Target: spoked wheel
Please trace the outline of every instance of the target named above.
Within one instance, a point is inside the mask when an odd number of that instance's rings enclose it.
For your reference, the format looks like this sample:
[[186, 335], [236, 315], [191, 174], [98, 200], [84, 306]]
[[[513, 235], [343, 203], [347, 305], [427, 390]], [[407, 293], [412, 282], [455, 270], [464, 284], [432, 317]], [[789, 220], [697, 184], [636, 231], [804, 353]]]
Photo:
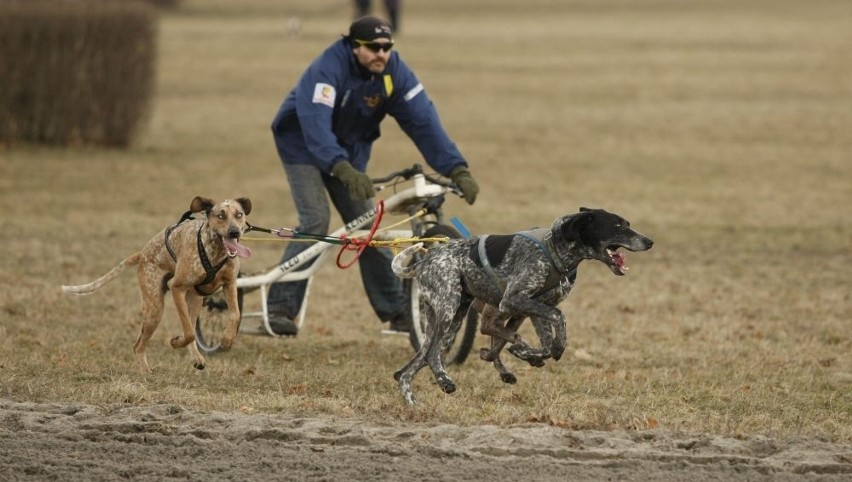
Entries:
[[[229, 311], [223, 290], [220, 289], [214, 293], [204, 298], [201, 311], [196, 321], [195, 328], [196, 344], [200, 351], [205, 354], [214, 354], [221, 351], [221, 336], [228, 323], [229, 315]], [[241, 313], [243, 306], [243, 290], [238, 288], [238, 305]]]
[[[412, 321], [412, 327], [410, 333], [410, 342], [417, 352], [425, 341], [427, 336], [431, 336], [431, 327], [428, 320], [427, 311], [431, 309], [425, 302], [421, 295], [419, 283], [416, 278], [404, 279], [404, 288], [407, 305]], [[478, 312], [471, 308], [462, 323], [461, 328], [452, 341], [444, 356], [445, 364], [462, 364], [468, 356], [473, 345], [477, 330]], [[453, 239], [462, 237], [454, 227], [439, 224], [427, 230], [422, 237], [427, 238], [431, 237], [446, 236]], [[416, 262], [420, 259], [420, 255], [415, 255], [412, 262]]]

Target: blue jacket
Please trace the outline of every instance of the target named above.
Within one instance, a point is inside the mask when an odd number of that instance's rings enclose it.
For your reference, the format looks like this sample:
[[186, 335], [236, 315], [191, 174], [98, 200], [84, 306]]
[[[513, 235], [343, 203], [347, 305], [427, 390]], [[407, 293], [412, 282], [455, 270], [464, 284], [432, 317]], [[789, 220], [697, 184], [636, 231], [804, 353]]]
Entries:
[[402, 60], [396, 51], [392, 51], [384, 74], [373, 74], [360, 66], [347, 39], [340, 39], [323, 52], [309, 67], [281, 105], [271, 125], [279, 156], [285, 164], [311, 164], [328, 173], [339, 160], [348, 160], [357, 170], [365, 171], [373, 142], [380, 137], [380, 123], [387, 114], [394, 117], [404, 132], [411, 138], [429, 166], [445, 176], [457, 165], [468, 165], [442, 126], [436, 110], [416, 76]]

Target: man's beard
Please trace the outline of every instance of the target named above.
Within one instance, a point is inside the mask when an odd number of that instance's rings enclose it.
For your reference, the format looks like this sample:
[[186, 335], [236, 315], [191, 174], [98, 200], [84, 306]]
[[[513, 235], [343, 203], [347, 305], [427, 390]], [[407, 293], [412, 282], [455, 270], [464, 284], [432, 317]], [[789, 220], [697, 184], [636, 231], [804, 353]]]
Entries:
[[380, 73], [384, 71], [386, 67], [386, 62], [385, 62], [381, 60], [375, 60], [369, 64], [369, 70], [374, 73]]

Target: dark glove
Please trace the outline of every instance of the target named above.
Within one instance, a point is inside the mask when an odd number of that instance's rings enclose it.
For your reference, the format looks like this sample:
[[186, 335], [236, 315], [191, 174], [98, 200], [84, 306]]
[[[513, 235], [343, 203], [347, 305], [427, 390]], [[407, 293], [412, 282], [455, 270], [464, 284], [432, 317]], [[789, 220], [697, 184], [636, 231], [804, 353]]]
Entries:
[[472, 176], [467, 168], [463, 166], [457, 166], [451, 170], [449, 176], [453, 182], [457, 185], [462, 192], [467, 203], [471, 205], [475, 202], [479, 190], [479, 186]]
[[334, 165], [331, 171], [333, 176], [339, 178], [348, 189], [351, 199], [355, 201], [364, 201], [374, 196], [375, 192], [372, 181], [366, 174], [355, 169], [349, 161], [341, 161]]

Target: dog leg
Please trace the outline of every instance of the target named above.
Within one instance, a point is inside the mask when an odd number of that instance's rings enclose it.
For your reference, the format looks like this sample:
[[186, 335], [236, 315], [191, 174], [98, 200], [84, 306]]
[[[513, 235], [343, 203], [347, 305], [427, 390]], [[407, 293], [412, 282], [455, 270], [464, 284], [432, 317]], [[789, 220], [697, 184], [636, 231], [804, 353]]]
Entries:
[[480, 332], [485, 335], [494, 338], [498, 338], [510, 343], [516, 343], [519, 337], [515, 331], [507, 327], [502, 326], [501, 321], [509, 316], [502, 315], [498, 309], [494, 306], [485, 304], [480, 310], [481, 318]]
[[468, 299], [461, 299], [456, 303], [454, 300], [453, 304], [458, 306], [449, 324], [443, 324], [443, 329], [435, 335], [436, 343], [433, 344], [427, 356], [427, 360], [439, 386], [445, 393], [449, 394], [454, 392], [457, 388], [455, 383], [449, 376], [445, 369], [443, 362], [443, 355], [452, 343], [454, 339], [461, 327], [469, 309], [472, 300]]
[[151, 371], [146, 355], [147, 346], [149, 341], [162, 319], [164, 307], [164, 292], [162, 286], [162, 274], [154, 267], [142, 265], [137, 273], [140, 288], [141, 302], [140, 316], [141, 320], [141, 330], [133, 349], [140, 372], [147, 373]]
[[[486, 361], [494, 361], [507, 343], [525, 343], [520, 335], [517, 334], [517, 330], [520, 326], [525, 318], [523, 316], [517, 317], [512, 317], [507, 320], [505, 327], [499, 326], [499, 322], [495, 324], [493, 319], [487, 320], [487, 314], [490, 314], [490, 310], [486, 310], [483, 314], [483, 323], [488, 322], [499, 327], [495, 330], [490, 330], [486, 333], [484, 329], [482, 333], [491, 337], [491, 346], [490, 350], [484, 349], [480, 350], [480, 358]], [[512, 336], [494, 336], [495, 331], [497, 333], [512, 333]]]
[[[194, 291], [189, 291], [187, 294], [187, 303], [189, 316], [191, 320], [197, 320], [202, 308], [203, 302], [203, 298]], [[193, 342], [187, 345], [187, 347], [194, 361], [194, 367], [199, 370], [205, 369], [206, 365], [205, 359], [198, 349], [197, 344]]]
[[434, 333], [434, 313], [429, 305], [425, 304], [427, 321], [425, 326], [424, 339], [418, 352], [402, 367], [394, 373], [394, 380], [399, 381], [402, 374], [411, 370], [414, 365], [415, 367], [417, 355], [423, 352], [424, 358], [428, 348], [431, 344]]
[[551, 345], [551, 351], [554, 360], [559, 361], [567, 346], [568, 341], [567, 336], [567, 323], [563, 315], [560, 313], [560, 319], [554, 323], [554, 327], [555, 335]]
[[555, 323], [564, 322], [564, 317], [559, 309], [534, 300], [521, 291], [511, 294], [505, 294], [499, 307], [501, 311], [516, 314], [526, 314], [531, 318], [541, 342], [541, 349], [537, 351], [524, 342], [513, 345], [509, 348], [509, 352], [535, 366], [542, 366], [545, 359], [552, 357], [553, 337], [553, 327]]
[[[480, 356], [487, 360], [492, 361], [493, 365], [498, 372], [502, 381], [509, 384], [515, 384], [517, 380], [516, 376], [512, 373], [504, 366], [500, 357], [500, 353], [507, 342], [503, 340], [492, 338], [490, 352], [485, 353], [485, 357], [481, 351]], [[505, 329], [516, 332], [525, 319], [524, 317], [511, 317], [506, 323]], [[523, 342], [519, 335], [517, 337], [519, 341]]]
[[541, 348], [535, 348], [530, 345], [524, 340], [509, 347], [508, 351], [516, 357], [530, 364], [531, 366], [538, 367], [544, 366], [546, 359], [551, 358], [550, 346], [552, 345], [552, 335], [550, 325], [546, 320], [536, 316], [532, 316], [531, 320], [541, 343]]
[[170, 341], [170, 345], [176, 349], [185, 347], [195, 341], [194, 328], [190, 320], [187, 302], [187, 294], [190, 288], [172, 285], [171, 290], [173, 294], [174, 303], [180, 320], [183, 333], [182, 335], [174, 336]]
[[393, 378], [397, 381], [406, 403], [410, 406], [415, 404], [411, 384], [414, 377], [426, 364], [425, 360], [430, 348], [433, 343], [435, 332], [434, 328], [435, 324], [435, 313], [427, 303], [426, 307], [427, 325], [426, 336], [418, 351], [409, 362], [395, 372]]
[[[542, 359], [552, 358], [557, 361], [561, 358], [567, 345], [567, 333], [566, 322], [563, 314], [558, 312], [558, 319], [554, 321], [544, 318], [535, 316], [531, 317], [534, 326], [537, 334], [540, 340], [541, 350], [527, 349], [520, 347], [515, 348], [519, 352], [525, 352], [527, 356], [538, 357]], [[515, 353], [510, 346], [510, 352]]]
[[546, 358], [541, 355], [541, 351], [534, 349], [526, 343], [518, 343], [510, 346], [508, 351], [518, 358], [525, 361], [535, 367], [541, 367], [545, 365], [545, 360]]
[[223, 333], [221, 344], [222, 349], [229, 350], [237, 336], [241, 319], [238, 302], [238, 294], [235, 282], [228, 282], [223, 287], [223, 291], [225, 295], [229, 310], [229, 322]]
[[478, 354], [483, 361], [491, 362], [499, 374], [501, 379], [504, 383], [515, 384], [517, 380], [516, 376], [505, 367], [499, 355], [507, 343], [515, 343], [522, 342], [522, 338], [516, 333], [524, 318], [520, 317], [511, 318], [507, 321], [505, 326], [501, 326], [501, 321], [506, 318], [495, 307], [476, 300], [472, 306], [481, 313], [481, 320], [480, 333], [490, 337], [491, 343], [490, 349], [482, 348]]
[[[452, 393], [455, 389], [455, 385], [447, 375], [443, 367], [441, 357], [446, 347], [443, 342], [450, 333], [450, 340], [455, 332], [450, 330], [453, 326], [453, 320], [452, 313], [448, 311], [453, 306], [457, 306], [455, 302], [450, 305], [441, 305], [447, 308], [441, 312], [436, 312], [430, 304], [427, 309], [428, 323], [427, 338], [413, 358], [402, 368], [395, 372], [394, 377], [398, 382], [404, 398], [408, 405], [414, 405], [415, 401], [413, 396], [411, 384], [417, 373], [428, 364], [432, 370], [439, 385], [445, 393]], [[462, 322], [459, 322], [456, 331], [460, 328]], [[460, 293], [455, 295], [460, 297]]]
[[471, 307], [480, 312], [480, 333], [491, 338], [491, 347], [490, 351], [485, 348], [480, 349], [480, 358], [485, 361], [492, 362], [503, 347], [507, 340], [499, 336], [500, 328], [499, 324], [501, 320], [499, 310], [492, 306], [484, 303], [479, 300], [475, 300]]
[[413, 359], [405, 367], [394, 373], [406, 402], [410, 405], [414, 404], [410, 383], [418, 371], [428, 364], [442, 390], [446, 393], [452, 393], [456, 388], [455, 383], [451, 380], [443, 366], [442, 355], [453, 339], [469, 309], [473, 299], [469, 298], [462, 299], [462, 294], [460, 276], [455, 283], [441, 282], [439, 277], [421, 272], [418, 276], [428, 307], [427, 313], [429, 325], [427, 339]]
[[411, 385], [414, 377], [426, 364], [426, 358], [434, 339], [432, 336], [428, 335], [418, 351], [407, 364], [394, 373], [394, 379], [397, 381], [405, 401], [410, 406], [415, 404]]
[[478, 309], [482, 316], [481, 333], [491, 337], [491, 349], [481, 349], [479, 354], [481, 359], [492, 363], [504, 383], [513, 384], [517, 382], [516, 376], [507, 369], [500, 358], [500, 353], [508, 342], [515, 344], [521, 343], [526, 345], [525, 341], [517, 334], [517, 330], [526, 317], [521, 316], [511, 317], [503, 327], [500, 323], [502, 317], [498, 309], [490, 305], [485, 305]]
[[503, 365], [502, 361], [498, 355], [493, 361], [493, 366], [497, 369], [501, 379], [504, 383], [511, 384], [517, 384], [517, 377]]

